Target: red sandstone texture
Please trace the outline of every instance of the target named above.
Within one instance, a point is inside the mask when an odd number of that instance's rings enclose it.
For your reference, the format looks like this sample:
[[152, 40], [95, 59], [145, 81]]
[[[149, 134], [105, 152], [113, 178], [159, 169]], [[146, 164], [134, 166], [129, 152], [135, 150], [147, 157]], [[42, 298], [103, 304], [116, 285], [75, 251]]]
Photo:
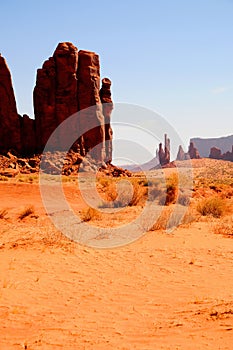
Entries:
[[52, 57], [45, 61], [42, 67], [37, 72], [36, 84], [33, 95], [35, 119], [30, 119], [26, 114], [22, 117], [18, 115], [16, 105], [10, 72], [3, 57], [0, 56], [0, 152], [5, 154], [10, 150], [25, 156], [42, 153], [45, 146], [50, 136], [57, 127], [70, 116], [79, 111], [80, 115], [71, 125], [60, 128], [54, 139], [54, 149], [64, 150], [76, 140], [74, 148], [83, 156], [89, 153], [98, 163], [111, 162], [112, 158], [112, 130], [110, 124], [111, 111], [113, 107], [110, 88], [112, 82], [106, 78], [102, 80], [102, 87], [100, 91], [100, 70], [99, 57], [96, 53], [87, 51], [79, 51], [72, 43], [66, 42], [58, 45]]
[[0, 54], [0, 152], [6, 152], [10, 149], [14, 149], [17, 153], [21, 151], [21, 147], [20, 124], [19, 117], [17, 111], [15, 98], [13, 88], [10, 72], [8, 67], [4, 58]]
[[102, 78], [102, 86], [100, 92], [100, 97], [101, 101], [103, 104], [103, 112], [105, 123], [105, 152], [106, 156], [105, 161], [107, 163], [111, 163], [112, 161], [112, 144], [113, 132], [111, 126], [111, 115], [113, 107], [113, 104], [111, 96], [111, 82], [108, 78], [104, 78], [103, 80]]

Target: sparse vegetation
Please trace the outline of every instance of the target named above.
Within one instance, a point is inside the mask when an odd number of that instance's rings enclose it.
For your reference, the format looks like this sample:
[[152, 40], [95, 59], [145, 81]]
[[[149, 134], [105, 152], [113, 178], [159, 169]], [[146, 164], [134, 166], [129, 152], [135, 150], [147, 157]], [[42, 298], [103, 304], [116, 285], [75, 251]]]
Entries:
[[97, 209], [90, 207], [87, 208], [82, 210], [80, 214], [80, 216], [82, 220], [82, 221], [86, 222], [96, 219], [94, 220], [99, 220], [101, 218], [101, 214], [100, 213]]
[[226, 209], [226, 205], [225, 200], [217, 196], [212, 196], [214, 197], [207, 198], [200, 201], [197, 205], [197, 211], [203, 216], [212, 216], [216, 218], [217, 218], [221, 217], [224, 213]]
[[30, 216], [35, 213], [35, 210], [33, 206], [31, 205], [30, 205], [26, 207], [19, 213], [18, 218], [20, 220], [21, 220], [29, 216]]
[[221, 220], [221, 222], [217, 223], [213, 228], [213, 232], [216, 234], [220, 234], [224, 236], [233, 237], [233, 217], [228, 217], [224, 219], [226, 220]]
[[1, 175], [0, 176], [0, 181], [8, 181], [9, 180], [8, 177]]
[[8, 214], [7, 210], [5, 209], [1, 209], [0, 212], [0, 219], [5, 219], [7, 214]]

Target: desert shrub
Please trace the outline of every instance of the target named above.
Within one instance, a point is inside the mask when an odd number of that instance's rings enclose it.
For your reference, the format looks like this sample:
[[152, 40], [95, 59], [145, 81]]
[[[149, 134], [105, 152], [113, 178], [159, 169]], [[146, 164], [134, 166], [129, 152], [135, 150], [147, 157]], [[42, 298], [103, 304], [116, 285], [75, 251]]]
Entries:
[[169, 220], [169, 218], [172, 212], [170, 209], [166, 208], [166, 209], [162, 211], [160, 215], [154, 224], [151, 228], [150, 230], [152, 231], [161, 230], [165, 230], [167, 228], [167, 224]]
[[222, 221], [218, 223], [213, 227], [213, 232], [216, 234], [220, 234], [224, 236], [226, 236], [233, 237], [233, 217], [229, 217], [224, 220], [225, 221], [220, 220]]
[[168, 207], [164, 208], [160, 215], [154, 224], [151, 229], [152, 231], [161, 230], [168, 230], [175, 227], [179, 226], [181, 224], [181, 220], [182, 216], [178, 213], [174, 211], [171, 207]]
[[[119, 183], [115, 181], [111, 182], [108, 179], [108, 182], [105, 187], [105, 182], [103, 182], [104, 184], [104, 196], [106, 200], [104, 203], [104, 201], [100, 203], [99, 207], [101, 208], [112, 207], [116, 207], [135, 206], [141, 204], [144, 198], [147, 191], [147, 190], [143, 184], [140, 185], [138, 181], [136, 180], [131, 180], [132, 190], [129, 189], [129, 184], [125, 184], [125, 185], [121, 183], [119, 187], [117, 189], [117, 183]], [[102, 179], [101, 182], [102, 184]]]
[[221, 217], [224, 213], [226, 208], [225, 200], [219, 197], [215, 196], [213, 197], [212, 197], [204, 199], [198, 203], [197, 207], [197, 211], [203, 216], [209, 216], [209, 215], [214, 217], [217, 218]]
[[110, 182], [110, 180], [108, 178], [104, 177], [98, 177], [98, 182], [101, 186], [105, 188], [109, 186]]
[[101, 216], [99, 211], [97, 209], [90, 207], [87, 208], [82, 210], [80, 214], [82, 221], [86, 222], [96, 219], [96, 220], [100, 219]]
[[26, 207], [19, 213], [18, 218], [20, 220], [24, 219], [24, 218], [29, 216], [35, 213], [34, 207], [31, 205], [30, 205]]
[[6, 218], [6, 216], [8, 213], [6, 209], [1, 209], [0, 212], [0, 219], [2, 219]]
[[177, 186], [174, 184], [168, 184], [167, 189], [165, 205], [168, 205], [174, 203], [176, 201], [177, 193]]
[[142, 203], [143, 200], [147, 191], [144, 187], [145, 186], [141, 186], [137, 181], [135, 181], [132, 183], [133, 187], [133, 194], [131, 199], [129, 203], [129, 206], [136, 206]]
[[159, 205], [165, 205], [167, 206], [176, 202], [177, 194], [177, 190], [176, 186], [172, 185], [168, 185], [170, 186], [167, 186], [167, 191], [163, 192], [161, 192], [160, 196], [158, 201]]

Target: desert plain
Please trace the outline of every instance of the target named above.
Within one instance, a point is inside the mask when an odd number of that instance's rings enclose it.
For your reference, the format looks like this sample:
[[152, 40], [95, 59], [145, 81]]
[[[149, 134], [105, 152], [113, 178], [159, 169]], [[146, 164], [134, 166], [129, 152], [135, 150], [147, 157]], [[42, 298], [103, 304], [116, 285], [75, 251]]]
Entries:
[[[186, 203], [187, 211], [184, 221], [168, 233], [163, 225], [163, 220], [155, 227], [130, 244], [115, 248], [99, 249], [80, 244], [69, 239], [55, 228], [45, 210], [41, 199], [38, 175], [18, 175], [13, 178], [1, 177], [0, 188], [0, 350], [23, 349], [46, 349], [153, 350], [199, 350], [231, 350], [233, 345], [233, 219], [232, 215], [233, 187], [233, 163], [219, 160], [196, 159], [192, 161], [194, 183], [190, 203]], [[64, 177], [63, 186], [66, 197], [75, 212], [85, 219], [87, 208], [78, 188], [75, 177]], [[118, 215], [114, 220], [106, 222], [105, 214], [88, 218], [89, 225], [121, 224], [121, 219], [125, 222], [135, 216], [140, 208], [139, 204], [124, 209], [124, 215]], [[212, 197], [220, 199], [217, 215], [213, 210], [206, 211], [199, 209], [205, 200]], [[104, 193], [107, 179], [99, 181], [99, 189]], [[171, 210], [174, 204], [170, 203], [164, 210]], [[170, 175], [174, 169], [164, 169]]]

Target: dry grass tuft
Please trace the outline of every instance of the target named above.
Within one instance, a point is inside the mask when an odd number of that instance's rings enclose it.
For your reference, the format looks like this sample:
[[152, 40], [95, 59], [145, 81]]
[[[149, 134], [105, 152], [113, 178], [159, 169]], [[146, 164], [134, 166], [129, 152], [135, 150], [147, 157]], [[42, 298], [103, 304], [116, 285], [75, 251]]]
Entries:
[[129, 206], [134, 206], [141, 205], [144, 200], [147, 193], [147, 191], [145, 187], [141, 185], [136, 181], [135, 181], [132, 183], [133, 187], [133, 194], [131, 199], [129, 203]]
[[5, 175], [0, 175], [0, 181], [8, 181], [9, 180], [8, 177], [4, 176]]
[[94, 208], [90, 207], [87, 208], [82, 210], [80, 214], [82, 221], [87, 222], [93, 220], [99, 220], [101, 217], [101, 215], [99, 211]]
[[5, 219], [7, 214], [8, 214], [7, 210], [5, 209], [1, 209], [0, 212], [0, 219]]
[[26, 207], [19, 213], [18, 218], [20, 220], [24, 219], [26, 217], [30, 216], [35, 213], [35, 211], [34, 206], [30, 205]]
[[224, 236], [233, 237], [233, 217], [228, 217], [224, 220], [220, 220], [222, 221], [218, 223], [213, 227], [213, 232], [216, 234], [220, 234]]
[[197, 211], [203, 216], [212, 216], [216, 218], [223, 216], [226, 211], [226, 204], [225, 200], [217, 196], [212, 196], [214, 197], [207, 198], [200, 201], [197, 205]]

